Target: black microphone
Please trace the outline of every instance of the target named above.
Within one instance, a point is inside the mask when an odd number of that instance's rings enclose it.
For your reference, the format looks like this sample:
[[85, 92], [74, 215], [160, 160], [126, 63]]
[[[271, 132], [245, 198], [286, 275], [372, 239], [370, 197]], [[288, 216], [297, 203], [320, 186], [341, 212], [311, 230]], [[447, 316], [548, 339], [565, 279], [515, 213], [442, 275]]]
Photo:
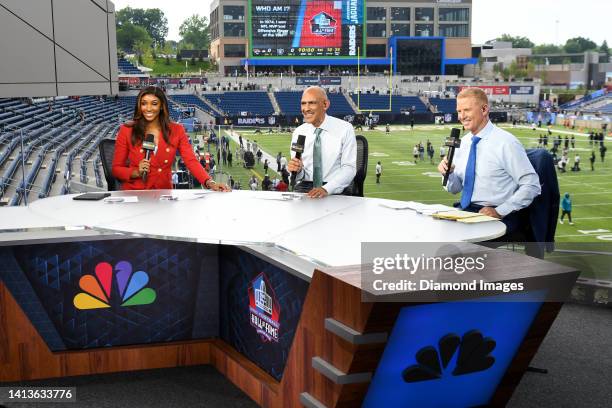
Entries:
[[449, 137], [446, 141], [444, 145], [448, 147], [447, 162], [447, 169], [444, 175], [442, 186], [446, 187], [451, 170], [452, 162], [454, 157], [455, 149], [460, 147], [461, 142], [460, 139], [460, 130], [457, 128], [452, 128], [451, 133]]
[[[295, 152], [295, 158], [300, 159], [301, 159], [302, 152], [304, 151], [304, 148], [306, 136], [304, 135], [299, 135], [296, 142], [292, 144], [291, 149], [291, 150]], [[296, 181], [297, 172], [293, 171], [291, 173], [290, 185], [292, 190], [294, 189]]]
[[[142, 147], [145, 152], [145, 159], [149, 161], [151, 153], [155, 150], [154, 136], [153, 134], [146, 134], [142, 144]], [[148, 173], [149, 172], [143, 172], [142, 176], [143, 182], [147, 183]]]

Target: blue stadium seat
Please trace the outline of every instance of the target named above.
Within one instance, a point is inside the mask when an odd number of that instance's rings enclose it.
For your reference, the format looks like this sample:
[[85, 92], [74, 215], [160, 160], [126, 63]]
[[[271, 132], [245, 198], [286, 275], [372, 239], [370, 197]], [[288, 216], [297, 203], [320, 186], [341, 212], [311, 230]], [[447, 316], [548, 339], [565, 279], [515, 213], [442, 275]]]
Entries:
[[213, 94], [205, 94], [207, 99], [218, 107], [224, 112], [229, 115], [240, 115], [243, 111], [253, 115], [270, 115], [275, 112], [267, 92], [255, 91], [253, 92], [229, 92]]
[[125, 74], [136, 75], [144, 75], [144, 72], [140, 70], [130, 62], [127, 60], [123, 58], [118, 58], [118, 67], [119, 71]]
[[[407, 96], [393, 95], [391, 101], [391, 113], [399, 114], [403, 110], [411, 109], [414, 105], [415, 113], [423, 113], [428, 112], [427, 108], [419, 98], [415, 96]], [[358, 107], [362, 112], [366, 112], [371, 109], [374, 110], [379, 110], [388, 109], [390, 104], [389, 95], [386, 95], [361, 93], [359, 96], [359, 102]], [[351, 96], [356, 105], [357, 104], [358, 98], [357, 93]]]
[[456, 112], [456, 99], [436, 98], [430, 98], [429, 100], [432, 105], [436, 105], [437, 107], [438, 112], [447, 113], [452, 113]]
[[328, 93], [328, 98], [330, 101], [330, 106], [327, 113], [333, 116], [338, 116], [338, 117], [350, 114], [355, 114], [355, 112], [351, 106], [346, 99], [345, 95], [341, 93], [332, 93]]
[[280, 91], [274, 93], [276, 99], [280, 107], [282, 113], [286, 115], [299, 115], [301, 112], [300, 106], [302, 93], [294, 91]]
[[[281, 109], [281, 112], [286, 115], [297, 115], [301, 114], [301, 108], [300, 108], [302, 92], [300, 91], [282, 91], [273, 93]], [[328, 113], [333, 116], [341, 116], [355, 113], [343, 94], [339, 93], [328, 93], [328, 98], [330, 101], [330, 106]]]
[[173, 95], [169, 98], [180, 104], [190, 105], [194, 105], [204, 111], [214, 115], [215, 111], [208, 103], [197, 96], [193, 95]]

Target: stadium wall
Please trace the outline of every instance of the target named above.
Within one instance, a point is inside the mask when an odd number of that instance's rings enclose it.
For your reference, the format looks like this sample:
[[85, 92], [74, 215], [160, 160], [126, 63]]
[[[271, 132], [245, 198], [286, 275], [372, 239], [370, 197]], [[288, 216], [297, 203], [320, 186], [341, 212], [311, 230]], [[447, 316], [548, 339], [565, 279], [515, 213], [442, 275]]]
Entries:
[[3, 40], [0, 44], [1, 66], [0, 97], [26, 97], [72, 95], [97, 95], [116, 94], [118, 90], [117, 61], [114, 3], [106, 0], [75, 1], [71, 0], [0, 0], [0, 36]]
[[[516, 103], [537, 104], [539, 100], [540, 88], [540, 81], [491, 82], [473, 81], [469, 79], [455, 76], [410, 76], [394, 75], [392, 79], [392, 89], [395, 94], [415, 95], [419, 92], [426, 96], [438, 97], [446, 91], [455, 92], [459, 87], [468, 86], [483, 87], [487, 92], [491, 101]], [[359, 88], [357, 76], [320, 76], [322, 80], [333, 78], [341, 82], [334, 85], [323, 85], [326, 89], [335, 90], [342, 89], [351, 92], [355, 92], [359, 89], [363, 92], [372, 91], [372, 87], [384, 95], [389, 88], [389, 77], [384, 75], [370, 76], [362, 76], [359, 80]], [[257, 85], [262, 89], [269, 89], [273, 91], [284, 90], [303, 90], [307, 85], [297, 85], [298, 79], [302, 80], [306, 77], [274, 75], [276, 76], [257, 76], [248, 78], [248, 83]], [[247, 80], [245, 76], [231, 77], [213, 75], [207, 77], [209, 83], [201, 88], [207, 92], [223, 91], [223, 87], [227, 90], [241, 90], [239, 85], [246, 86]], [[181, 92], [177, 90], [178, 93], [191, 93], [191, 89]], [[314, 76], [307, 78], [315, 80], [320, 77]], [[171, 93], [176, 91], [169, 89]]]

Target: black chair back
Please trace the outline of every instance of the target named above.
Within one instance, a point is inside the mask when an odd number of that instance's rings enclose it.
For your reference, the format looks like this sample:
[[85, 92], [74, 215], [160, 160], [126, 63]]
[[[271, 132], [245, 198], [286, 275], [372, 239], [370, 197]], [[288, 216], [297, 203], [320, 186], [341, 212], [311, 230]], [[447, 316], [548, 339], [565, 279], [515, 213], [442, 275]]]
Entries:
[[107, 191], [116, 191], [120, 189], [120, 184], [115, 178], [112, 174], [112, 164], [114, 155], [115, 147], [115, 139], [103, 139], [98, 145], [104, 174], [107, 184]]
[[368, 141], [363, 135], [357, 135], [356, 138], [357, 151], [356, 164], [356, 174], [351, 184], [343, 191], [343, 195], [364, 197], [364, 182], [367, 174], [368, 158]]
[[542, 258], [545, 251], [550, 252], [554, 250], [554, 239], [559, 212], [560, 194], [557, 176], [552, 156], [546, 149], [527, 149], [526, 153], [540, 180], [541, 190], [541, 194], [527, 207], [532, 235], [528, 240], [539, 243], [534, 251], [526, 251], [528, 255], [535, 256]]

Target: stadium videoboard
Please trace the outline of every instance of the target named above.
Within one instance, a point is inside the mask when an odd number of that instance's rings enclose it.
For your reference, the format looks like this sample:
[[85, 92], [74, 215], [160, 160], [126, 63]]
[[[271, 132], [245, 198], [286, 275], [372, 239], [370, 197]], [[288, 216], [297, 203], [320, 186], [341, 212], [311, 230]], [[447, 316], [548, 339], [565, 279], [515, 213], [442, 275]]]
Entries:
[[358, 53], [365, 56], [364, 43], [364, 0], [289, 0], [282, 2], [275, 0], [250, 0], [250, 7], [251, 57], [357, 57]]

